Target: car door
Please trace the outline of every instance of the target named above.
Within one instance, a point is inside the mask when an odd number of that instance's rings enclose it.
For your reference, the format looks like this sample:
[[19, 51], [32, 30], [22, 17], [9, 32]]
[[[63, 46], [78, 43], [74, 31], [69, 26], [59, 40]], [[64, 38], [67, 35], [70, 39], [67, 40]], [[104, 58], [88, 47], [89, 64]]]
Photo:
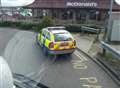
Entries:
[[45, 45], [48, 49], [49, 47], [49, 45], [51, 41], [51, 35], [48, 31], [46, 34], [46, 35], [45, 39], [46, 37], [45, 41]]
[[44, 29], [42, 32], [41, 40], [41, 44], [44, 45], [45, 45], [46, 35], [46, 31]]

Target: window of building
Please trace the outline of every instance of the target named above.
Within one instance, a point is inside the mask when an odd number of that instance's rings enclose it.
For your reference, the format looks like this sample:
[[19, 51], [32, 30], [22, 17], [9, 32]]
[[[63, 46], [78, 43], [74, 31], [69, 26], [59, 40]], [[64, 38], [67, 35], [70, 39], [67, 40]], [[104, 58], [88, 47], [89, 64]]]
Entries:
[[91, 10], [89, 14], [90, 14], [90, 20], [98, 20], [99, 12], [94, 10]]
[[65, 10], [64, 12], [63, 10], [62, 16], [63, 21], [64, 20], [73, 19], [73, 12], [69, 10]]

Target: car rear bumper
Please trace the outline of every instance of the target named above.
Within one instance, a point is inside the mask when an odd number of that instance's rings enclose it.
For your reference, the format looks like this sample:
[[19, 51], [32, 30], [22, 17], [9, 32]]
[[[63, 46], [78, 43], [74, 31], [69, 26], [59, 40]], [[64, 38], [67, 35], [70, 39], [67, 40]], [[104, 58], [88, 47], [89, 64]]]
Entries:
[[67, 50], [50, 50], [48, 51], [50, 55], [51, 54], [67, 54], [72, 53], [76, 50], [74, 49], [69, 49]]

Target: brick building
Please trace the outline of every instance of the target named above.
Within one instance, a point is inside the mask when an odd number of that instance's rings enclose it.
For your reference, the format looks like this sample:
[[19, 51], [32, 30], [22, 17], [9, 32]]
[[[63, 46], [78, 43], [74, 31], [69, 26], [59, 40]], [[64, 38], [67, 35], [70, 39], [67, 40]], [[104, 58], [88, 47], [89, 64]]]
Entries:
[[[63, 20], [68, 20], [74, 22], [78, 22], [82, 23], [93, 20], [94, 21], [104, 21], [108, 15], [109, 12], [110, 0], [35, 0], [35, 2], [25, 8], [27, 8], [32, 9], [33, 17], [38, 18], [42, 18], [44, 16], [50, 16], [56, 19]], [[120, 11], [120, 7], [114, 0], [113, 11]]]

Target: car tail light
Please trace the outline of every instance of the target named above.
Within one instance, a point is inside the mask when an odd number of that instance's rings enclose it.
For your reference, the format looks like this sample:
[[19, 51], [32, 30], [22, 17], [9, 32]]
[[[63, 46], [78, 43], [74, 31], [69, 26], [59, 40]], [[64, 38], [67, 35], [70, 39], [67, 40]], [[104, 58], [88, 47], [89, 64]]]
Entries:
[[73, 45], [76, 46], [76, 41], [74, 39]]
[[54, 43], [52, 41], [49, 45], [49, 48], [54, 48]]

